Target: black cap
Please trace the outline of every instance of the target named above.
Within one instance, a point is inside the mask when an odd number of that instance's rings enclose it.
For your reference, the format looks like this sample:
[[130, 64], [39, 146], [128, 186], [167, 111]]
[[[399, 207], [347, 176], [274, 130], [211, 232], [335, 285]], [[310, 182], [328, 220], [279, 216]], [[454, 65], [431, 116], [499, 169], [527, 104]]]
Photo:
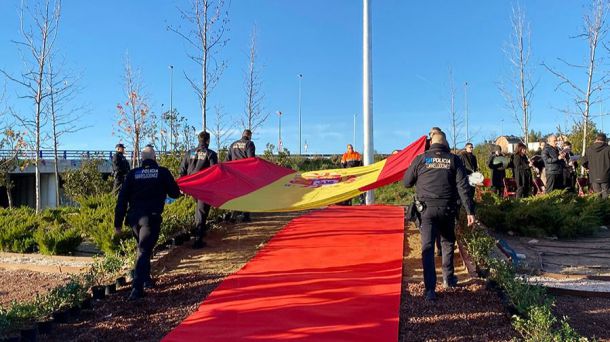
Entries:
[[115, 148], [125, 148], [125, 146], [121, 143], [120, 143], [116, 145]]

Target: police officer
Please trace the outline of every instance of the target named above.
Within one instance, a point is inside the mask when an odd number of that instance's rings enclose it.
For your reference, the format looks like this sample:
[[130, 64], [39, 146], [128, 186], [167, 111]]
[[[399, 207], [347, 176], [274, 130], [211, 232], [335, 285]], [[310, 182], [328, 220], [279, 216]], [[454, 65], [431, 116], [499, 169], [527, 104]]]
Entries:
[[112, 158], [112, 166], [114, 179], [113, 188], [113, 192], [118, 193], [119, 192], [127, 174], [130, 170], [130, 166], [127, 160], [124, 155], [125, 146], [120, 143], [115, 146], [116, 152]]
[[144, 287], [153, 287], [150, 273], [150, 259], [152, 255], [152, 251], [158, 239], [162, 220], [161, 216], [163, 211], [166, 197], [176, 198], [180, 196], [180, 191], [169, 170], [157, 164], [154, 149], [149, 145], [141, 152], [142, 166], [131, 170], [127, 175], [119, 194], [115, 210], [114, 224], [116, 233], [120, 233], [124, 220], [132, 229], [138, 245], [133, 288], [128, 300], [135, 300], [144, 296]]
[[474, 221], [474, 204], [470, 191], [465, 169], [460, 158], [450, 152], [443, 132], [431, 134], [430, 148], [422, 154], [416, 157], [406, 172], [404, 178], [404, 183], [406, 187], [416, 186], [416, 194], [420, 204], [418, 210], [421, 216], [421, 225], [422, 261], [424, 273], [425, 295], [426, 300], [435, 301], [436, 276], [434, 258], [434, 239], [440, 233], [442, 245], [442, 263], [443, 287], [456, 287], [458, 278], [454, 275], [453, 261], [455, 238], [455, 219], [458, 211], [457, 202], [459, 196], [467, 212], [468, 225], [472, 225]]
[[251, 130], [247, 129], [242, 132], [242, 138], [234, 142], [230, 145], [226, 159], [226, 161], [230, 161], [243, 159], [253, 157], [255, 157], [255, 145], [252, 139], [252, 134]]
[[[201, 171], [213, 165], [218, 164], [218, 157], [216, 152], [208, 148], [210, 140], [210, 134], [207, 132], [201, 132], [198, 136], [198, 147], [187, 152], [181, 164], [179, 173], [181, 177], [186, 175], [190, 175]], [[206, 222], [210, 209], [210, 205], [205, 203], [201, 200], [197, 200], [197, 207], [195, 212], [196, 238], [192, 248], [199, 249], [205, 247], [206, 243], [203, 239], [207, 233], [207, 227]]]
[[[252, 139], [252, 133], [250, 129], [245, 129], [242, 134], [242, 138], [234, 142], [230, 145], [226, 159], [226, 161], [231, 161], [254, 157], [255, 157], [255, 145]], [[243, 222], [251, 222], [250, 213], [246, 212], [235, 212], [234, 215], [238, 217], [234, 217]]]

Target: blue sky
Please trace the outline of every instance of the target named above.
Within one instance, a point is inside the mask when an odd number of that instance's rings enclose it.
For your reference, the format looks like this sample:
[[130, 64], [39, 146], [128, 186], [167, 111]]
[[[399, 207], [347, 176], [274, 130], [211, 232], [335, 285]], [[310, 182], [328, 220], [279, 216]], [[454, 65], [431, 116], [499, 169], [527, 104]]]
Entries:
[[[385, 153], [403, 147], [435, 126], [449, 130], [448, 68], [452, 69], [458, 90], [457, 109], [463, 111], [463, 85], [467, 80], [471, 132], [475, 142], [503, 133], [518, 133], [518, 127], [504, 105], [497, 84], [508, 71], [508, 63], [501, 49], [510, 35], [511, 1], [429, 1], [373, 0], [373, 85], [375, 150]], [[237, 120], [244, 111], [243, 73], [247, 63], [248, 40], [253, 24], [257, 26], [260, 63], [262, 70], [265, 111], [273, 113], [280, 110], [285, 114], [282, 120], [284, 145], [292, 152], [298, 151], [298, 74], [303, 74], [303, 142], [307, 141], [310, 153], [331, 153], [343, 151], [346, 143], [352, 142], [353, 115], [357, 114], [357, 149], [362, 150], [362, 9], [360, 0], [232, 0], [228, 9], [230, 19], [227, 46], [220, 52], [229, 65], [209, 98], [210, 114], [215, 105], [220, 105]], [[174, 107], [199, 128], [201, 123], [197, 99], [181, 72], [197, 75], [197, 68], [186, 58], [184, 42], [165, 28], [169, 24], [179, 24], [180, 18], [176, 6], [186, 7], [187, 0], [88, 1], [64, 0], [58, 48], [70, 67], [82, 75], [81, 84], [84, 88], [76, 101], [86, 104], [90, 110], [83, 120], [83, 125], [92, 127], [64, 138], [61, 149], [112, 149], [118, 139], [112, 135], [117, 103], [121, 100], [123, 60], [127, 50], [134, 66], [140, 68], [152, 110], [158, 113], [169, 106], [169, 64], [174, 65]], [[540, 80], [532, 104], [532, 128], [548, 133], [569, 120], [556, 109], [564, 108], [570, 99], [554, 90], [558, 82], [538, 64], [544, 61], [557, 66], [557, 56], [578, 64], [585, 59], [586, 46], [583, 41], [569, 38], [580, 32], [587, 1], [538, 1], [522, 3], [531, 24], [534, 76]], [[19, 40], [18, 0], [2, 0], [0, 6], [0, 68], [17, 74], [21, 67], [19, 53], [11, 40]], [[277, 115], [273, 115], [254, 137], [261, 152], [268, 141], [277, 145]], [[23, 113], [32, 107], [17, 98], [19, 91], [14, 84], [6, 83], [8, 105]]]

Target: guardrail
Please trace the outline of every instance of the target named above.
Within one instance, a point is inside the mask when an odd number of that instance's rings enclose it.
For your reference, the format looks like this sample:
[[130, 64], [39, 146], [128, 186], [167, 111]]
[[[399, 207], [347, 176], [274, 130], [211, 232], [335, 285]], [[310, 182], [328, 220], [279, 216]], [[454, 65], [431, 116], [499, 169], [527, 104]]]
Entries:
[[[94, 158], [111, 160], [115, 152], [111, 150], [58, 150], [58, 158], [65, 160], [77, 160]], [[54, 159], [54, 150], [39, 150], [39, 158], [45, 160], [50, 160]], [[24, 150], [18, 152], [18, 158], [23, 159], [35, 159], [35, 151]], [[301, 157], [308, 158], [323, 158], [328, 159], [341, 154], [302, 154]], [[7, 150], [0, 150], [0, 159], [13, 157], [15, 151]], [[125, 151], [125, 155], [129, 160], [133, 155], [133, 151]], [[158, 156], [169, 153], [168, 151], [157, 151]], [[299, 155], [293, 154], [291, 156], [297, 156]]]

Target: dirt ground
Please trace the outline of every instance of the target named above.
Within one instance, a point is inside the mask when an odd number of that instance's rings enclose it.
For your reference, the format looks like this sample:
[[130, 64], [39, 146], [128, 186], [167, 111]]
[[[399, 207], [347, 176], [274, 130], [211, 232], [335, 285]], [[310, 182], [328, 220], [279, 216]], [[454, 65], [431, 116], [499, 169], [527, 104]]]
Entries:
[[610, 341], [610, 298], [587, 298], [571, 296], [557, 296], [554, 311], [559, 317], [568, 316], [568, 321], [573, 328], [582, 335], [592, 338], [594, 338], [598, 341]]
[[412, 223], [406, 231], [404, 264], [406, 270], [403, 280], [403, 285], [406, 290], [403, 294], [403, 301], [401, 307], [400, 341], [501, 341], [508, 341], [517, 336], [511, 325], [510, 317], [505, 311], [496, 294], [485, 290], [484, 284], [479, 280], [470, 279], [457, 250], [455, 256], [456, 274], [460, 280], [457, 288], [445, 290], [440, 285], [440, 257], [436, 257], [438, 283], [437, 290], [438, 300], [434, 303], [429, 303], [424, 300], [423, 274], [421, 260], [421, 244], [419, 232]]
[[[66, 274], [36, 272], [27, 270], [4, 270], [0, 269], [0, 305], [5, 307], [13, 301], [19, 302], [32, 299], [38, 294], [42, 294], [46, 293], [51, 289], [66, 282], [68, 278]], [[31, 285], [36, 283], [36, 287]]]

